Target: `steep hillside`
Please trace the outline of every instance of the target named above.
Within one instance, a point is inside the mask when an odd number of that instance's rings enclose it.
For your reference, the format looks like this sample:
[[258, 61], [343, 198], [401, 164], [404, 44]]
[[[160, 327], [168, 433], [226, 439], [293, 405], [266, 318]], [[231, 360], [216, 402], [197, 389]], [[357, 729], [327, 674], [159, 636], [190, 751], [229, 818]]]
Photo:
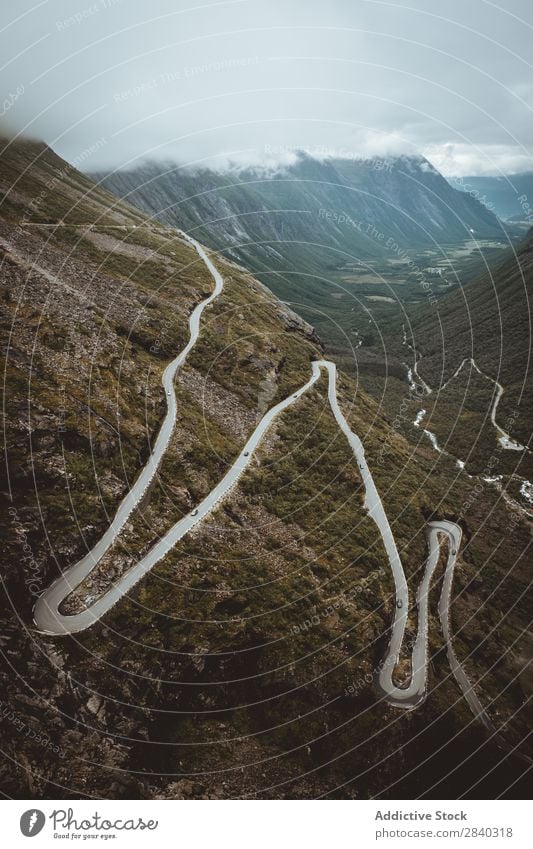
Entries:
[[[165, 367], [187, 341], [190, 311], [214, 288], [208, 269], [182, 234], [159, 225], [97, 187], [40, 144], [7, 145], [0, 157], [1, 318], [4, 341], [5, 479], [2, 484], [2, 732], [4, 793], [20, 798], [97, 796], [135, 798], [390, 796], [505, 793], [523, 767], [503, 754], [473, 718], [449, 670], [432, 598], [430, 625], [431, 664], [427, 701], [413, 713], [392, 709], [377, 696], [373, 681], [387, 645], [394, 601], [391, 575], [380, 534], [363, 508], [362, 474], [332, 415], [323, 378], [274, 423], [251, 466], [224, 501], [99, 622], [81, 634], [52, 638], [36, 631], [32, 621], [35, 598], [99, 539], [147, 458], [167, 408], [160, 380]], [[313, 329], [238, 266], [214, 254], [225, 288], [204, 314], [199, 340], [176, 376], [177, 424], [156, 478], [97, 571], [66, 601], [69, 610], [89, 605], [218, 483], [267, 409], [305, 384], [321, 348]], [[507, 745], [523, 747], [529, 724], [523, 705], [531, 684], [523, 669], [532, 649], [523, 632], [529, 617], [524, 595], [530, 577], [523, 557], [531, 536], [527, 523], [490, 489], [475, 501], [463, 523], [464, 545], [456, 572], [452, 618], [455, 649], [497, 727], [504, 723]], [[351, 427], [361, 438], [405, 565], [412, 599], [424, 567], [426, 522], [433, 517], [457, 518], [473, 484], [446, 456], [436, 458], [424, 444], [416, 453], [368, 395], [348, 377], [339, 375], [338, 398]], [[409, 612], [408, 635], [413, 637], [417, 612]]]
[[[531, 443], [533, 415], [533, 382], [531, 366], [531, 306], [533, 295], [533, 239], [531, 235], [516, 249], [509, 249], [503, 257], [466, 285], [457, 287], [431, 304], [408, 305], [404, 314], [382, 324], [382, 344], [360, 349], [361, 380], [390, 416], [397, 419], [399, 409], [402, 413], [399, 431], [416, 444], [421, 439], [434, 446], [433, 450], [446, 452], [471, 474], [481, 479], [480, 486], [493, 485], [531, 515], [533, 503], [533, 452]], [[403, 403], [408, 386], [409, 404]]]
[[[431, 386], [440, 387], [449, 380], [465, 358], [473, 358], [481, 371], [504, 386], [504, 392], [498, 405], [498, 416], [503, 423], [509, 416], [515, 420], [513, 432], [520, 441], [527, 445], [531, 443], [533, 416], [533, 372], [531, 365], [533, 280], [533, 232], [516, 251], [510, 251], [505, 259], [468, 286], [454, 291], [440, 300], [437, 309], [423, 308], [411, 312], [411, 327], [410, 331], [420, 358], [418, 371]], [[494, 395], [497, 391], [492, 384], [489, 395]], [[474, 372], [472, 379], [479, 380]]]

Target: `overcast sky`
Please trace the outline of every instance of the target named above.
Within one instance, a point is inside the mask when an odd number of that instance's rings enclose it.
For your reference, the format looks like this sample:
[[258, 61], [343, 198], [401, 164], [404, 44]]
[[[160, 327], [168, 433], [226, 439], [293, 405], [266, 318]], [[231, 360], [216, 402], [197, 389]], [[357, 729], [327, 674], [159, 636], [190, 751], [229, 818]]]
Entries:
[[230, 159], [242, 161], [284, 160], [291, 148], [303, 148], [320, 155], [363, 156], [399, 152], [421, 152], [446, 174], [500, 174], [533, 169], [533, 0], [404, 0], [237, 0], [210, 2], [202, 0], [2, 0], [0, 46], [2, 93], [0, 129], [12, 135], [22, 132], [45, 140], [62, 156], [86, 170], [132, 164], [149, 156], [214, 166]]

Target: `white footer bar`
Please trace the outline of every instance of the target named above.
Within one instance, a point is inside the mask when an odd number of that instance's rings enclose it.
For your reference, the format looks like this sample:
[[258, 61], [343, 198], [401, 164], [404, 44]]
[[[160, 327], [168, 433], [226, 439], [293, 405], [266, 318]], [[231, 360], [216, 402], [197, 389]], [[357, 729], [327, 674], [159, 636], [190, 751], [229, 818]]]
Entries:
[[505, 847], [519, 849], [531, 846], [531, 825], [526, 811], [528, 803], [519, 801], [411, 801], [181, 801], [108, 801], [19, 801], [5, 800], [3, 804], [2, 829], [3, 843], [6, 847], [80, 845], [128, 847], [174, 847], [226, 849], [324, 849], [328, 847], [363, 849], [370, 847], [454, 847]]

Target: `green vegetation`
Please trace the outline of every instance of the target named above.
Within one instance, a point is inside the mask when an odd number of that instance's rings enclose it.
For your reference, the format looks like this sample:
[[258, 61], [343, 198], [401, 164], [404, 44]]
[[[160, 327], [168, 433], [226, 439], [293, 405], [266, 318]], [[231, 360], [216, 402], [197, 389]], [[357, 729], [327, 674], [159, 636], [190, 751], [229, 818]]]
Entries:
[[[99, 537], [147, 455], [165, 409], [160, 383], [162, 370], [187, 337], [188, 315], [213, 284], [192, 248], [121, 203], [95, 191], [87, 202], [75, 195], [78, 220], [136, 221], [132, 232], [98, 225], [99, 240], [69, 226], [50, 231], [17, 226], [14, 221], [58, 161], [50, 152], [22, 144], [5, 153], [0, 175], [5, 193], [14, 174], [28, 167], [22, 200], [14, 195], [3, 220], [8, 247], [2, 266], [1, 326], [6, 338], [6, 452], [8, 479], [4, 482], [3, 569], [6, 600], [1, 622], [6, 663], [1, 679], [5, 699], [30, 726], [37, 720], [69, 755], [61, 760], [6, 728], [7, 755], [30, 766], [16, 773], [9, 762], [4, 787], [12, 797], [56, 797], [58, 784], [80, 794], [107, 798], [233, 796], [315, 797], [328, 792], [349, 798], [377, 795], [390, 785], [408, 797], [428, 788], [422, 760], [435, 757], [435, 738], [459, 748], [460, 760], [483, 739], [483, 731], [469, 727], [470, 718], [441, 653], [432, 662], [429, 698], [421, 710], [407, 717], [376, 702], [372, 674], [384, 653], [392, 609], [392, 583], [379, 534], [365, 511], [358, 467], [327, 406], [325, 379], [279, 418], [244, 477], [224, 502], [95, 627], [71, 638], [49, 639], [31, 631], [33, 596]], [[376, 401], [349, 377], [339, 374], [339, 400], [352, 428], [360, 435], [398, 543], [412, 590], [418, 585], [426, 554], [424, 526], [434, 515], [457, 519], [463, 503], [465, 542], [459, 566], [452, 613], [457, 653], [479, 683], [479, 692], [498, 722], [508, 720], [511, 739], [524, 737], [528, 718], [514, 713], [528, 682], [506, 689], [527, 646], [520, 635], [528, 622], [526, 550], [531, 535], [489, 486], [469, 501], [473, 484], [449, 459], [424, 446], [416, 452]], [[100, 580], [112, 580], [218, 481], [254, 427], [264, 403], [271, 405], [308, 381], [311, 361], [322, 354], [312, 331], [246, 273], [216, 257], [226, 282], [223, 294], [203, 315], [200, 341], [176, 379], [179, 420], [158, 477], [84, 595], [98, 594]], [[66, 199], [75, 183], [90, 189], [85, 178], [64, 172], [59, 195]], [[448, 774], [445, 757], [431, 768]], [[391, 752], [391, 733], [401, 756]]]

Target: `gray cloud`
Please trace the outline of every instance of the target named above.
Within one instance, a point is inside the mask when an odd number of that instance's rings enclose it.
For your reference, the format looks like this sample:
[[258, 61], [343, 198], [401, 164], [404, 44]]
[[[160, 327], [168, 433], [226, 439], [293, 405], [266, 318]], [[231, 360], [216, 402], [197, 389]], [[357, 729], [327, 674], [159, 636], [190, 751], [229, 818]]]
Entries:
[[231, 159], [253, 162], [286, 159], [290, 148], [300, 147], [350, 156], [421, 151], [446, 173], [467, 174], [511, 172], [533, 169], [532, 148], [533, 66], [529, 63], [533, 33], [533, 9], [529, 0], [506, 0], [504, 10], [488, 0], [410, 0], [404, 5], [396, 0], [237, 0], [210, 2], [199, 0], [46, 0], [42, 2], [3, 0], [4, 22], [0, 37], [3, 102], [0, 106], [0, 126], [4, 134], [25, 134], [44, 139], [65, 158], [87, 169], [124, 165], [148, 156], [214, 165]]

